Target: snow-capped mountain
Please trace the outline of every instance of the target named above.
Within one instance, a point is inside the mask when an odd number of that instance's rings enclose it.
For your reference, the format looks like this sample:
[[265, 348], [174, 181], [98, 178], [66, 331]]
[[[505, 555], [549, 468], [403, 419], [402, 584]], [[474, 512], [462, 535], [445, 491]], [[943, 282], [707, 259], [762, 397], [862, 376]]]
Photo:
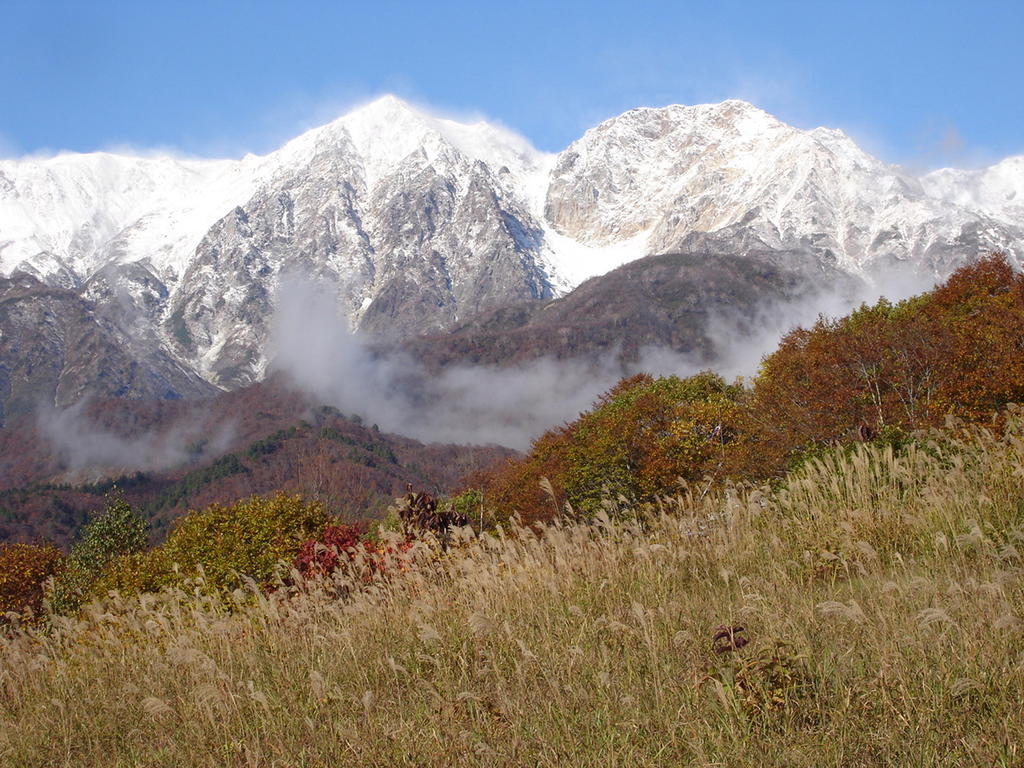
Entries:
[[[808, 250], [846, 271], [863, 274], [882, 261], [911, 261], [918, 269], [939, 276], [977, 253], [1002, 248], [1021, 258], [1024, 210], [990, 205], [997, 185], [1024, 184], [1022, 157], [1007, 162], [1001, 172], [944, 176], [942, 171], [920, 180], [863, 152], [843, 132], [822, 128], [799, 131], [745, 102], [732, 100], [720, 104], [632, 110], [593, 129], [559, 155], [551, 176], [546, 203], [546, 220], [560, 232], [582, 242], [605, 245], [640, 236], [646, 253], [664, 253], [678, 248], [694, 233], [719, 233], [722, 247], [741, 250], [752, 235], [771, 248]], [[980, 191], [969, 191], [968, 178]]]
[[935, 278], [979, 254], [1000, 248], [1019, 263], [1024, 255], [1024, 158], [1012, 158], [983, 171], [942, 170], [919, 178], [874, 159], [838, 130], [796, 130], [746, 102], [636, 109], [600, 124], [557, 155], [541, 153], [515, 134], [484, 122], [465, 124], [431, 117], [389, 95], [302, 135], [270, 154], [227, 160], [132, 157], [103, 153], [0, 161], [0, 276], [24, 273], [93, 301], [104, 322], [146, 339], [140, 348], [159, 347], [215, 385], [230, 388], [261, 377], [267, 360], [267, 339], [277, 292], [290, 276], [315, 280], [335, 290], [341, 321], [388, 339], [444, 330], [477, 313], [518, 300], [564, 295], [583, 280], [648, 254], [699, 249], [742, 254], [765, 250], [813, 256], [820, 265], [863, 277], [896, 260]]

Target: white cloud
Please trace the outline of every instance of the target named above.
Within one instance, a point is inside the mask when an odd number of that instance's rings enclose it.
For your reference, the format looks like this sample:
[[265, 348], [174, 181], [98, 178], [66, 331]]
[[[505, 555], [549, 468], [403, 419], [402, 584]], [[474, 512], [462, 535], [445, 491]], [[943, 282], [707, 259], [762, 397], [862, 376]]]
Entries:
[[348, 322], [339, 315], [332, 289], [300, 280], [286, 281], [279, 293], [270, 353], [272, 369], [284, 371], [295, 385], [316, 398], [347, 413], [357, 413], [384, 429], [423, 441], [503, 445], [524, 450], [542, 431], [576, 417], [623, 376], [642, 371], [656, 375], [690, 375], [710, 367], [729, 379], [754, 376], [763, 357], [775, 349], [781, 337], [798, 325], [809, 326], [822, 314], [838, 317], [864, 301], [873, 302], [883, 293], [896, 300], [930, 288], [930, 282], [911, 273], [892, 272], [855, 292], [823, 291], [794, 302], [766, 304], [751, 315], [748, 307], [709, 318], [707, 331], [720, 355], [711, 362], [663, 348], [647, 348], [636, 363], [623, 367], [615, 350], [598, 361], [541, 359], [509, 367], [454, 365], [432, 375], [419, 362], [397, 353], [383, 354], [349, 331]]
[[[55, 453], [67, 472], [83, 479], [103, 476], [118, 472], [161, 471], [175, 467], [202, 456], [214, 456], [226, 449], [233, 432], [232, 426], [212, 428], [199, 418], [179, 420], [168, 427], [129, 437], [95, 424], [88, 414], [88, 402], [83, 400], [67, 408], [40, 410], [37, 419], [42, 434], [50, 441]], [[197, 456], [189, 446], [203, 446]]]

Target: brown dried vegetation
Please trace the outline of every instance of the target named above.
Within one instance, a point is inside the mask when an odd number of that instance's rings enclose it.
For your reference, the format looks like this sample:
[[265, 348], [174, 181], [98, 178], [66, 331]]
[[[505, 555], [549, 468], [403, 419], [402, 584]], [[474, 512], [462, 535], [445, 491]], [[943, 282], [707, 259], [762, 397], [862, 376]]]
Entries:
[[[0, 639], [0, 763], [16, 766], [500, 765], [1017, 765], [1022, 759], [1024, 678], [1019, 661], [1024, 611], [1024, 507], [1024, 419], [1012, 410], [996, 431], [973, 427], [929, 435], [926, 449], [901, 452], [871, 442], [808, 461], [776, 487], [688, 488], [658, 509], [576, 522], [471, 537], [465, 528], [444, 556], [426, 540], [395, 556], [403, 564], [367, 581], [364, 573], [334, 571], [334, 589], [298, 584], [266, 595], [254, 584], [235, 592], [229, 604], [186, 587], [139, 598], [112, 597], [73, 620], [55, 620], [45, 632], [27, 628]], [[826, 553], [831, 569], [817, 568]]]

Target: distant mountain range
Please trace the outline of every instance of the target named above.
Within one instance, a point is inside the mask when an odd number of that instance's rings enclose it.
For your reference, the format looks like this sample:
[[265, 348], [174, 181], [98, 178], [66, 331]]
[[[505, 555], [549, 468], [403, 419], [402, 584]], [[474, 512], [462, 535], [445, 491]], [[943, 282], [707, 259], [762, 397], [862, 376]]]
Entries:
[[[1001, 249], [1019, 264], [1024, 256], [1024, 156], [977, 171], [940, 170], [920, 177], [874, 159], [839, 130], [796, 130], [746, 102], [634, 109], [592, 128], [560, 154], [545, 154], [504, 129], [483, 122], [464, 124], [432, 117], [389, 95], [302, 135], [270, 154], [227, 161], [95, 154], [0, 160], [0, 424], [45, 403], [68, 406], [86, 394], [132, 398], [192, 397], [248, 385], [266, 375], [277, 292], [291, 278], [317, 281], [336, 296], [339, 322], [379, 340], [422, 348], [430, 336], [440, 358], [494, 362], [552, 352], [560, 356], [644, 339], [682, 352], [708, 351], [700, 324], [712, 305], [802, 295], [812, 286], [871, 280], [897, 264], [923, 277], [938, 278], [979, 254]], [[679, 268], [669, 259], [612, 270], [648, 256], [675, 253]], [[628, 281], [657, 275], [654, 293]], [[499, 325], [505, 345], [486, 348]], [[702, 281], [711, 275], [720, 281], [710, 293]]]

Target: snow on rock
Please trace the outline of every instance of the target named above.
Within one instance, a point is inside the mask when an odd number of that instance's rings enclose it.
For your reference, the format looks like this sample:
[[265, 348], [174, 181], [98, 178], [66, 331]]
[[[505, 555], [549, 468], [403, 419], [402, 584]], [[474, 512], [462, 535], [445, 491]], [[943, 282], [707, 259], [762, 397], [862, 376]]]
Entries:
[[128, 157], [106, 153], [83, 154], [64, 154], [44, 159], [0, 160], [0, 273], [9, 274], [19, 268], [35, 266], [44, 254], [52, 254], [67, 263], [81, 281], [110, 261], [123, 263], [149, 258], [157, 270], [172, 278], [182, 270], [204, 233], [227, 210], [251, 196], [255, 167], [251, 161], [177, 159], [170, 157]]
[[799, 130], [744, 102], [634, 109], [598, 125], [557, 155], [540, 152], [512, 131], [481, 121], [465, 123], [432, 116], [388, 95], [299, 136], [268, 155], [219, 160], [95, 153], [0, 161], [0, 276], [23, 272], [103, 305], [116, 304], [118, 323], [142, 326], [186, 364], [220, 386], [233, 386], [262, 376], [276, 293], [293, 275], [315, 280], [335, 294], [341, 321], [385, 337], [443, 330], [461, 318], [512, 301], [563, 294], [585, 280], [648, 254], [708, 247], [743, 254], [756, 251], [801, 253], [830, 268], [864, 276], [898, 262], [937, 278], [979, 253], [1001, 248], [1019, 263], [1024, 256], [1024, 156], [977, 171], [941, 170], [918, 178], [868, 155], [840, 130]]
[[[573, 240], [600, 247], [621, 243], [647, 230], [646, 252], [659, 253], [678, 248], [693, 233], [724, 232], [738, 226], [757, 232], [763, 243], [778, 249], [808, 249], [849, 272], [865, 272], [876, 262], [918, 260], [929, 273], [947, 271], [965, 246], [972, 252], [1000, 246], [1018, 254], [1023, 217], [1019, 211], [992, 222], [992, 213], [968, 198], [934, 194], [919, 180], [870, 156], [840, 131], [821, 128], [801, 132], [745, 102], [732, 100], [717, 104], [632, 110], [597, 126], [559, 155], [548, 189], [545, 212], [552, 227]], [[1004, 175], [1024, 184], [1024, 174], [1017, 169]]]

